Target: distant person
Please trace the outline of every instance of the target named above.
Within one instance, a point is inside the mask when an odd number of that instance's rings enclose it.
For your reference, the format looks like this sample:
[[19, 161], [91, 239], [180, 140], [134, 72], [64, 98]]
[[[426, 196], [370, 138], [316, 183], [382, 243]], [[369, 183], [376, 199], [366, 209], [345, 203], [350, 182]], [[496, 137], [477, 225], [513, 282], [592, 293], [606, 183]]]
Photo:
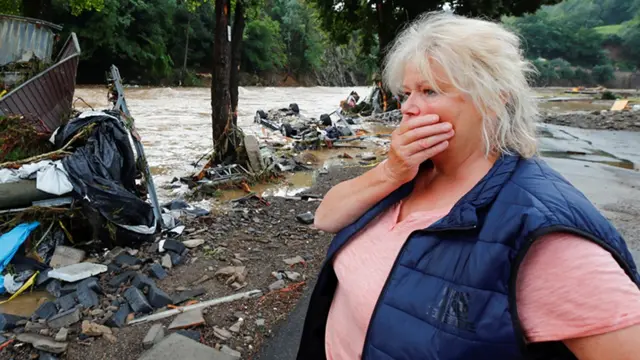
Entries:
[[327, 359], [340, 360], [486, 360], [544, 359], [617, 360], [640, 359], [640, 276], [623, 238], [583, 194], [538, 157], [535, 127], [538, 112], [534, 95], [526, 80], [533, 67], [523, 58], [519, 38], [499, 24], [442, 13], [423, 15], [398, 35], [385, 63], [384, 80], [391, 91], [404, 94], [401, 125], [393, 133], [388, 158], [372, 170], [331, 188], [316, 212], [315, 223], [320, 230], [337, 232], [312, 294], [298, 355], [299, 360]]

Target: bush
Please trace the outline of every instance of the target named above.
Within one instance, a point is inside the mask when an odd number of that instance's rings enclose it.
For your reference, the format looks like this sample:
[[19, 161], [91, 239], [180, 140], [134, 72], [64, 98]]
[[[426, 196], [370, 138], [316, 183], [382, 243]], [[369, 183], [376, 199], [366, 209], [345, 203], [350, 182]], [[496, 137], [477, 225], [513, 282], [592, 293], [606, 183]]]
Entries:
[[601, 99], [604, 100], [617, 100], [618, 98], [613, 92], [609, 91], [604, 91], [601, 96]]
[[603, 84], [614, 79], [615, 77], [615, 71], [612, 65], [596, 65], [592, 70], [592, 76], [594, 80], [600, 84]]

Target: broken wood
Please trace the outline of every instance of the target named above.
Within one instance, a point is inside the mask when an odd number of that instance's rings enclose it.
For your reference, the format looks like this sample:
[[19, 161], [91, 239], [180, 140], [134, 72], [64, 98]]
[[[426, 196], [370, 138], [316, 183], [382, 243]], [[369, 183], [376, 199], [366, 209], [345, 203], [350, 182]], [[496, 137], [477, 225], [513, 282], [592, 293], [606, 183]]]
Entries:
[[261, 296], [262, 294], [262, 290], [253, 290], [246, 292], [232, 295], [207, 301], [197, 304], [181, 307], [150, 315], [132, 321], [127, 324], [133, 325], [162, 319], [191, 310], [202, 309], [212, 306], [224, 303]]

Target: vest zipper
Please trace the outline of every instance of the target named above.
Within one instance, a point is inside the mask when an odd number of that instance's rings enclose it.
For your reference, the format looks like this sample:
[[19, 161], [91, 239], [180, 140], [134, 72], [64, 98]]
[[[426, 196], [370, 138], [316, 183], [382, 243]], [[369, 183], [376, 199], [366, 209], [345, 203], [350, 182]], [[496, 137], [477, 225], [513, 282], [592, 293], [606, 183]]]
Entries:
[[403, 244], [395, 260], [381, 292], [378, 298], [368, 325], [361, 359], [366, 360], [368, 353], [368, 345], [371, 334], [371, 323], [375, 317], [379, 308], [381, 300], [386, 293], [390, 279], [391, 278], [404, 251], [410, 238], [415, 234], [420, 233], [431, 233], [436, 232], [451, 231], [455, 230], [460, 231], [471, 230], [475, 229], [477, 225], [466, 227], [456, 227], [436, 229], [426, 229], [416, 230], [409, 234], [408, 238]]

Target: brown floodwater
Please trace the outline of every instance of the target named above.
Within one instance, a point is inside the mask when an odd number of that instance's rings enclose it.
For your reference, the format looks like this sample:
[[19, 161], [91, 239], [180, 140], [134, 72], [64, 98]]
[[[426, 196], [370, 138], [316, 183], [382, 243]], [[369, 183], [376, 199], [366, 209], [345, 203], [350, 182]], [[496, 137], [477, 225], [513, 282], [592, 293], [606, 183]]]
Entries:
[[[30, 292], [28, 291], [23, 293], [18, 297], [10, 302], [0, 305], [0, 313], [4, 313], [26, 317], [30, 317], [41, 304], [49, 300], [54, 300], [55, 298], [46, 291], [36, 291]], [[0, 302], [8, 299], [8, 297], [0, 297]]]

